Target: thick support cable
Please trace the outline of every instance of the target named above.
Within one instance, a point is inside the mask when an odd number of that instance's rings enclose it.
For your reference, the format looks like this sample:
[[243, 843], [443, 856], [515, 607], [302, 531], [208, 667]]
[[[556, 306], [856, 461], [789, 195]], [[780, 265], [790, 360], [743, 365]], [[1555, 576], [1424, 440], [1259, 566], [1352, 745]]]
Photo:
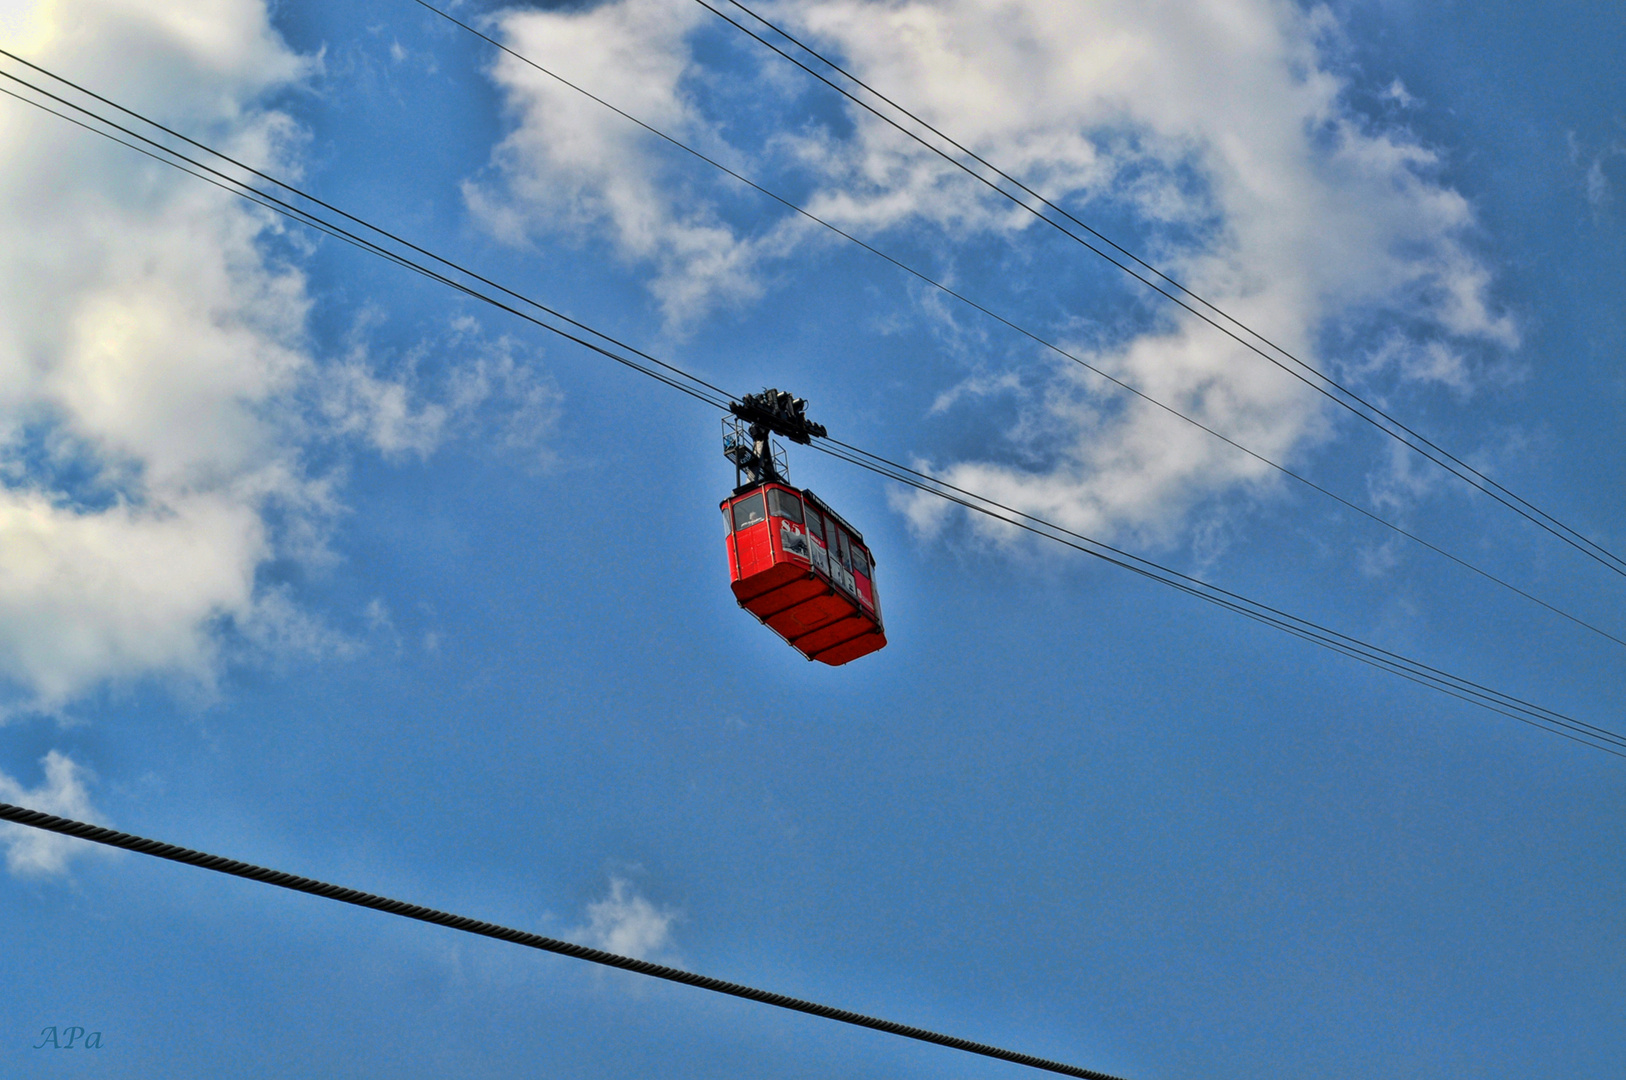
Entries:
[[904, 1024], [642, 960], [276, 870], [10, 804], [0, 803], [1, 820], [369, 909], [772, 1006], [1048, 1072], [1088, 1080], [1118, 1080], [1111, 1075]]

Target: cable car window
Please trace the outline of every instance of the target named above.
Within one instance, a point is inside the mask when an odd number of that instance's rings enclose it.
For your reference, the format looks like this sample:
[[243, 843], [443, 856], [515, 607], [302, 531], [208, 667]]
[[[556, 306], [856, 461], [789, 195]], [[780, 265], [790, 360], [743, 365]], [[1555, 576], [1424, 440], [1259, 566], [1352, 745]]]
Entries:
[[804, 560], [810, 560], [809, 543], [805, 533], [795, 529], [788, 521], [782, 521], [780, 527], [781, 547], [785, 554], [796, 556]]
[[816, 511], [809, 508], [806, 515], [806, 524], [809, 535], [813, 538], [822, 542], [824, 538], [821, 515]]
[[852, 551], [853, 563], [853, 568], [856, 573], [866, 578], [870, 577], [870, 570], [868, 561], [866, 555], [861, 549], [854, 547]]
[[776, 488], [769, 490], [770, 513], [775, 516], [787, 518], [794, 522], [799, 524], [803, 522], [803, 509], [800, 499], [789, 493]]
[[760, 492], [734, 504], [733, 511], [733, 520], [735, 529], [740, 530], [765, 520], [763, 497]]
[[851, 556], [847, 538], [844, 532], [838, 528], [832, 529], [836, 537], [836, 555], [842, 566], [850, 569], [851, 563]]

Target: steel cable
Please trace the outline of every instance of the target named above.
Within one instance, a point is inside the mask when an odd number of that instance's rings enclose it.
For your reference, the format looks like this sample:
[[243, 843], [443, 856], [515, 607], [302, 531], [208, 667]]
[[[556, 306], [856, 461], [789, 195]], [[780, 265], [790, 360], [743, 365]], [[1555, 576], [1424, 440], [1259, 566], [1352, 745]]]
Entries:
[[700, 6], [1030, 214], [1330, 400], [1615, 573], [1626, 576], [1626, 561], [1462, 461], [1332, 378], [1218, 308], [1021, 184], [762, 16], [737, 0], [727, 1], [842, 76], [852, 81], [1013, 185], [1045, 207], [1055, 210], [1171, 285], [1297, 365], [1295, 369], [1079, 235], [939, 147], [925, 139], [704, 0], [695, 0]]
[[[1141, 575], [1459, 699], [1618, 756], [1624, 756], [1598, 742], [1626, 746], [1626, 737], [1436, 669], [1246, 598], [1086, 537], [845, 443], [815, 444], [816, 448], [837, 457], [1107, 561]], [[426, 267], [227, 174], [206, 166], [172, 149], [6, 72], [0, 74], [178, 159], [158, 158], [191, 175], [198, 175], [177, 162], [189, 163], [219, 179], [241, 197], [346, 241], [517, 316], [724, 411], [734, 395], [574, 319], [569, 323], [659, 366], [658, 371], [538, 319], [461, 282]], [[550, 314], [555, 310], [480, 276], [346, 212], [311, 199], [347, 219]], [[198, 142], [155, 124], [151, 125], [220, 158], [248, 168]], [[722, 401], [678, 381], [678, 377], [724, 397]], [[277, 179], [249, 169], [285, 190], [298, 191]], [[114, 136], [91, 125], [80, 126], [128, 146]], [[99, 96], [91, 95], [130, 116], [142, 117]], [[57, 115], [39, 102], [11, 95]], [[33, 63], [27, 65], [59, 79]], [[1566, 734], [1552, 725], [1580, 734]]]
[[1119, 378], [863, 240], [664, 131], [627, 112], [469, 24], [424, 0], [411, 1], [669, 144], [922, 282], [1071, 362], [1113, 386], [1190, 425], [1289, 478], [1406, 539], [1572, 623], [1625, 648], [1626, 640], [1529, 592], [1311, 480]]
[[816, 450], [1007, 524], [1068, 547], [1220, 607], [1461, 700], [1618, 757], [1626, 757], [1626, 736], [1422, 663], [1322, 625], [1259, 602], [983, 496], [833, 438], [813, 446]]
[[[724, 406], [736, 396], [553, 309], [305, 192], [300, 189], [168, 127], [0, 47], [1, 54], [110, 107], [350, 221], [524, 303], [587, 332], [722, 397]], [[12, 74], [0, 71], [0, 75], [175, 157], [287, 209], [296, 218], [311, 216], [304, 211], [129, 129]], [[459, 289], [566, 338], [640, 370], [640, 366], [490, 298], [474, 293], [460, 284], [329, 223], [325, 228], [337, 230], [346, 241], [369, 249], [429, 277]], [[664, 382], [705, 401], [707, 397], [663, 378]]]

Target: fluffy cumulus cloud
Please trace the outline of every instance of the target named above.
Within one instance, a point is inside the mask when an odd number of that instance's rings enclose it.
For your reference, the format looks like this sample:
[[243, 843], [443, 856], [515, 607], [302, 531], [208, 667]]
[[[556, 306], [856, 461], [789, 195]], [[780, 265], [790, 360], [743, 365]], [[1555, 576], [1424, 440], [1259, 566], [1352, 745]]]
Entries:
[[[1139, 223], [1129, 240], [1176, 278], [1301, 357], [1370, 385], [1437, 384], [1471, 394], [1478, 360], [1517, 345], [1517, 327], [1494, 303], [1491, 271], [1474, 249], [1475, 216], [1467, 200], [1440, 180], [1441, 154], [1401, 127], [1394, 104], [1421, 107], [1395, 79], [1365, 89], [1390, 112], [1357, 109], [1335, 19], [1326, 11], [1277, 0], [1063, 3], [1044, 0], [783, 0], [761, 8], [871, 83], [1048, 197], [1088, 217], [1100, 212]], [[1271, 470], [1150, 405], [1116, 396], [1077, 367], [1058, 363], [1031, 380], [1011, 451], [944, 466], [953, 481], [1097, 534], [1171, 535], [1205, 498], [1274, 484]], [[519, 123], [495, 157], [506, 183], [501, 198], [475, 202], [495, 227], [516, 232], [569, 218], [611, 222], [625, 250], [653, 261], [662, 297], [751, 296], [762, 268], [804, 234], [780, 230], [771, 249], [675, 209], [660, 183], [666, 168], [648, 140], [618, 118], [505, 59], [494, 70]], [[1158, 307], [1133, 330], [1044, 326], [1091, 362], [1277, 461], [1295, 462], [1336, 432], [1322, 398], [1210, 328]], [[1046, 228], [870, 115], [848, 107], [849, 123], [788, 130], [757, 151], [799, 161], [813, 211], [877, 240], [904, 229], [1025, 244]], [[497, 21], [507, 41], [659, 127], [715, 140], [720, 118], [703, 116], [683, 80], [693, 75], [696, 5], [613, 0], [582, 12], [508, 14]], [[759, 91], [765, 96], [806, 91], [764, 58]], [[927, 501], [909, 504], [921, 526], [940, 520]]]
[[[254, 574], [275, 543], [265, 519], [268, 506], [305, 507], [316, 495], [301, 479], [277, 411], [312, 362], [302, 344], [308, 300], [299, 270], [266, 253], [271, 222], [225, 195], [10, 99], [0, 103], [0, 289], [7, 309], [0, 333], [0, 676], [33, 705], [57, 706], [100, 679], [168, 671], [206, 678], [213, 662], [212, 625], [258, 617]], [[286, 116], [258, 105], [268, 94], [302, 78], [309, 66], [274, 33], [259, 0], [213, 0], [181, 6], [149, 0], [8, 1], [0, 5], [0, 31], [9, 50], [64, 74], [91, 80], [103, 92], [224, 145], [262, 166], [287, 168], [293, 126]]]
[[[717, 303], [748, 299], [760, 293], [757, 272], [764, 257], [785, 250], [790, 239], [785, 230], [757, 238], [742, 237], [684, 191], [680, 173], [665, 170], [650, 136], [604, 108], [508, 54], [500, 54], [492, 72], [516, 126], [494, 153], [492, 177], [464, 186], [471, 210], [489, 229], [510, 242], [522, 243], [540, 231], [568, 228], [584, 233], [607, 226], [617, 249], [626, 259], [655, 266], [653, 288], [671, 325], [689, 324]], [[716, 144], [716, 135], [681, 88], [693, 67], [686, 41], [705, 11], [695, 5], [655, 0], [619, 0], [582, 11], [511, 11], [498, 16], [495, 29], [511, 47], [650, 124], [690, 143]]]
[[[1517, 331], [1487, 297], [1491, 274], [1467, 246], [1474, 220], [1467, 201], [1435, 180], [1439, 157], [1400, 128], [1382, 126], [1354, 112], [1326, 54], [1338, 34], [1325, 12], [1276, 2], [1054, 4], [1024, 0], [990, 5], [957, 0], [875, 6], [837, 1], [780, 8], [812, 37], [848, 58], [862, 79], [895, 92], [928, 120], [1056, 201], [1073, 206], [1119, 203], [1144, 223], [1152, 257], [1177, 279], [1296, 354], [1352, 377], [1364, 369], [1466, 389], [1464, 348], [1513, 346]], [[1115, 400], [1076, 367], [1048, 385], [1017, 433], [1063, 449], [1039, 470], [973, 460], [946, 469], [952, 481], [1093, 534], [1167, 534], [1200, 501], [1218, 492], [1275, 482], [1271, 470], [1145, 402]], [[1331, 433], [1323, 399], [1201, 322], [1172, 317], [1128, 337], [1073, 340], [1072, 352], [1276, 461], [1289, 462]], [[949, 229], [1035, 230], [1033, 218], [999, 204], [876, 121], [860, 120], [854, 140], [822, 155], [838, 185], [819, 197], [823, 212], [885, 228], [925, 220]], [[1410, 331], [1346, 361], [1317, 353], [1325, 337], [1359, 341], [1384, 322]], [[935, 507], [918, 499], [910, 507], [923, 526], [935, 522]]]
[[[84, 770], [65, 755], [53, 750], [42, 759], [43, 783], [34, 789], [26, 788], [6, 774], [0, 772], [0, 801], [72, 819], [97, 821], [99, 816], [90, 804]], [[8, 871], [18, 875], [35, 877], [59, 874], [66, 870], [69, 858], [76, 853], [97, 849], [85, 842], [6, 821], [0, 824], [0, 846], [4, 847]]]
[[[512, 341], [487, 339], [472, 322], [448, 328], [436, 378], [418, 379], [415, 356], [379, 361], [368, 353], [366, 313], [343, 355], [319, 357], [308, 327], [312, 301], [301, 266], [309, 239], [259, 208], [7, 97], [0, 100], [0, 503], [0, 707], [56, 709], [103, 681], [158, 675], [209, 685], [231, 634], [250, 648], [327, 650], [337, 641], [259, 573], [271, 559], [320, 556], [339, 507], [332, 478], [311, 473], [309, 448], [343, 439], [389, 456], [422, 455], [474, 423], [495, 423], [500, 443], [536, 449], [559, 397]], [[0, 41], [5, 48], [275, 174], [298, 176], [303, 129], [270, 101], [314, 75], [318, 63], [291, 50], [274, 29], [264, 0], [0, 0]], [[35, 81], [44, 77], [8, 60], [4, 69]]]
[[676, 918], [674, 913], [661, 909], [635, 892], [628, 882], [620, 878], [612, 878], [609, 896], [587, 907], [589, 924], [576, 935], [588, 943], [609, 952], [641, 958], [657, 955], [670, 946], [670, 929]]

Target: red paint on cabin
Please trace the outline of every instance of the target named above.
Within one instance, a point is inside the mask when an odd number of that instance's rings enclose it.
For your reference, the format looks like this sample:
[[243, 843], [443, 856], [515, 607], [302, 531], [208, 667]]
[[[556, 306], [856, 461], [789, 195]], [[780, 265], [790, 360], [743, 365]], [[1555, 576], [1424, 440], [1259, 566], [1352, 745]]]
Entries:
[[720, 504], [728, 530], [727, 545], [733, 591], [740, 604], [810, 659], [837, 666], [884, 647], [886, 640], [874, 584], [873, 560], [860, 535], [812, 494], [770, 481], [738, 493]]

